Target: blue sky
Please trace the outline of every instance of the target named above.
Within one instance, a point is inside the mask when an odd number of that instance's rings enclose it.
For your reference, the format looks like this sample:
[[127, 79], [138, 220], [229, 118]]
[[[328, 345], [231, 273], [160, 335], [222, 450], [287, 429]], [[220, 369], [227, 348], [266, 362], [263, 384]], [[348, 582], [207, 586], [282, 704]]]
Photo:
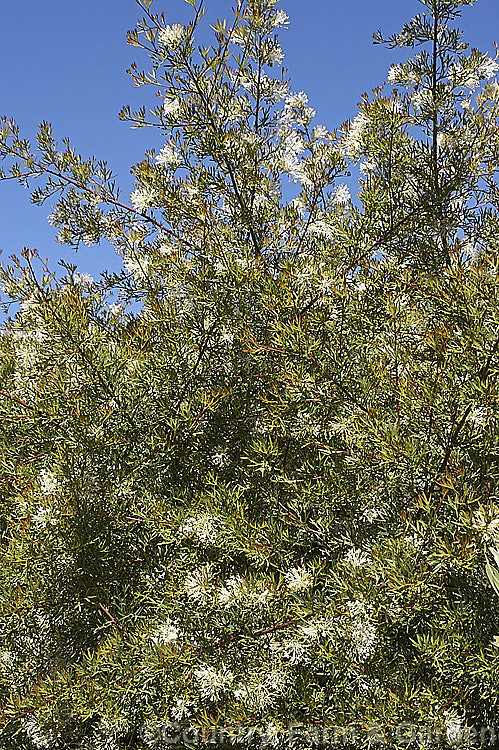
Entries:
[[[146, 149], [163, 145], [159, 132], [147, 129], [136, 131], [118, 120], [117, 113], [124, 104], [151, 106], [156, 103], [153, 88], [133, 89], [125, 70], [134, 59], [141, 66], [147, 66], [145, 53], [126, 44], [125, 31], [134, 26], [141, 11], [133, 0], [21, 0], [17, 3], [4, 3], [0, 36], [0, 113], [18, 120], [26, 137], [33, 138], [38, 123], [44, 119], [52, 122], [56, 137], [69, 136], [77, 150], [84, 156], [94, 155], [108, 161], [126, 194], [133, 188], [129, 167], [141, 159]], [[401, 56], [372, 43], [372, 32], [381, 27], [386, 35], [399, 30], [422, 6], [414, 0], [281, 0], [280, 7], [290, 15], [290, 27], [280, 34], [293, 91], [306, 91], [317, 114], [316, 123], [333, 129], [355, 114], [361, 95], [383, 82], [390, 64]], [[24, 246], [36, 247], [43, 258], [50, 258], [53, 268], [60, 258], [77, 263], [81, 271], [97, 276], [105, 268], [119, 268], [119, 263], [110, 247], [83, 248], [77, 253], [54, 242], [54, 229], [45, 221], [50, 208], [29, 205], [29, 193], [12, 181], [0, 183], [0, 247], [4, 257], [20, 252]], [[494, 54], [493, 42], [499, 39], [499, 15], [496, 0], [479, 0], [474, 7], [464, 9], [461, 24], [471, 45]], [[185, 22], [192, 9], [182, 0], [155, 0], [153, 10], [165, 12], [169, 23]], [[206, 0], [210, 17], [229, 17], [233, 0]]]

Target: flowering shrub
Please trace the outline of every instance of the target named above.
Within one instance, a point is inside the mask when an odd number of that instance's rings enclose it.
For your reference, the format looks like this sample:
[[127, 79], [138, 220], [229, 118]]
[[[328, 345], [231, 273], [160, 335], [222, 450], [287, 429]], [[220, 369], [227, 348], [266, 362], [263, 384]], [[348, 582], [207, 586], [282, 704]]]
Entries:
[[[130, 70], [134, 84], [156, 89], [158, 106], [120, 115], [135, 126], [155, 126], [162, 138], [134, 169], [136, 184], [128, 202], [120, 196], [107, 164], [78, 157], [68, 141], [58, 145], [48, 124], [42, 124], [34, 149], [11, 120], [2, 120], [0, 152], [22, 184], [39, 178], [33, 201], [54, 200], [50, 219], [61, 242], [76, 247], [108, 239], [123, 259], [123, 270], [95, 281], [68, 265], [60, 278], [28, 250], [0, 272], [5, 304], [21, 303], [1, 334], [2, 549], [0, 655], [1, 748], [109, 748], [202, 744], [199, 731], [224, 730], [218, 745], [310, 747], [312, 728], [325, 746], [368, 747], [373, 741], [424, 747], [436, 736], [449, 746], [470, 742], [496, 720], [498, 680], [498, 572], [486, 555], [499, 544], [498, 455], [499, 254], [497, 189], [499, 88], [496, 61], [466, 46], [452, 23], [472, 0], [423, 0], [424, 11], [383, 44], [414, 49], [414, 57], [391, 68], [386, 86], [363, 99], [358, 115], [336, 133], [311, 124], [315, 115], [304, 93], [290, 92], [275, 31], [289, 22], [274, 0], [239, 1], [231, 22], [216, 23], [212, 47], [196, 49], [193, 38], [203, 15], [202, 2], [191, 0], [194, 20], [186, 26], [170, 25], [141, 0], [144, 16], [127, 40], [148, 52], [152, 68]], [[359, 191], [353, 199], [344, 180], [359, 167]]]

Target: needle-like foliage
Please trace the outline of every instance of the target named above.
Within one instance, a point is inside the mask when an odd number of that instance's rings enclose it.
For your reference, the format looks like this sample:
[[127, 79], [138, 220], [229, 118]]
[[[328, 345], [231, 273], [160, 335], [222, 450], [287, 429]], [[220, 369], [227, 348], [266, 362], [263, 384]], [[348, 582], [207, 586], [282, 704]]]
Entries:
[[[499, 92], [496, 61], [464, 44], [453, 24], [467, 0], [424, 0], [422, 12], [388, 40], [379, 31], [374, 40], [414, 54], [390, 69], [386, 85], [363, 99], [357, 116], [335, 133], [311, 124], [315, 115], [304, 93], [291, 93], [276, 32], [288, 22], [274, 0], [239, 0], [230, 21], [217, 22], [212, 46], [197, 48], [195, 38], [204, 13], [202, 0], [191, 0], [193, 20], [187, 25], [170, 24], [141, 0], [143, 16], [127, 41], [148, 53], [150, 69], [130, 68], [133, 83], [156, 91], [157, 106], [120, 113], [131, 125], [156, 127], [157, 144], [133, 170], [137, 184], [129, 199], [121, 195], [108, 164], [81, 157], [44, 122], [33, 146], [9, 118], [1, 122], [0, 155], [7, 163], [5, 178], [15, 177], [31, 189], [33, 202], [51, 202], [51, 220], [61, 242], [74, 246], [109, 240], [123, 260], [123, 271], [94, 281], [67, 264], [58, 275], [28, 249], [0, 271], [5, 304], [14, 305], [0, 337], [1, 550], [0, 595], [0, 748], [99, 750], [202, 746], [208, 739], [220, 747], [338, 747], [468, 745], [489, 739], [497, 722], [499, 676], [499, 440], [499, 238], [497, 181]], [[347, 176], [359, 168], [359, 190], [352, 199]]]

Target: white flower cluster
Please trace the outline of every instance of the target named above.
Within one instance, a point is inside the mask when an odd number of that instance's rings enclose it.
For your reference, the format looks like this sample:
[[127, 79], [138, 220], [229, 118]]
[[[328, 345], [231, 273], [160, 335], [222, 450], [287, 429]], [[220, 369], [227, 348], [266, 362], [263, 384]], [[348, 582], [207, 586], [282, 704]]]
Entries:
[[37, 510], [37, 512], [31, 516], [31, 521], [34, 527], [38, 529], [42, 529], [47, 527], [49, 525], [56, 525], [58, 518], [57, 520], [58, 513], [54, 513], [51, 509], [40, 506]]
[[56, 491], [58, 484], [57, 476], [48, 470], [42, 469], [39, 475], [39, 479], [40, 489], [43, 495], [52, 495]]
[[256, 97], [258, 92], [260, 99], [266, 99], [271, 102], [276, 103], [284, 99], [288, 91], [287, 85], [278, 79], [272, 78], [261, 72], [259, 76], [253, 75], [252, 76], [244, 75], [240, 76], [238, 80], [240, 86]]
[[486, 543], [499, 543], [499, 509], [494, 508], [495, 514], [494, 512], [492, 519], [488, 514], [486, 515], [482, 509], [477, 510], [474, 515], [472, 521], [473, 527], [483, 535], [483, 538]]
[[173, 622], [168, 618], [152, 633], [151, 638], [152, 642], [157, 645], [165, 645], [175, 643], [178, 639], [181, 633], [177, 623]]
[[308, 125], [316, 113], [314, 109], [308, 106], [308, 96], [304, 91], [290, 94], [286, 99], [286, 108], [283, 114], [284, 117], [289, 116], [289, 111], [290, 109], [294, 110], [294, 120], [303, 125]]
[[422, 88], [412, 94], [411, 99], [412, 104], [416, 111], [420, 112], [420, 111], [432, 106], [432, 93], [430, 90]]
[[274, 18], [273, 27], [276, 28], [280, 28], [289, 25], [289, 16], [282, 10], [277, 10]]
[[245, 118], [247, 116], [250, 105], [246, 96], [233, 96], [228, 103], [225, 115], [229, 122], [233, 122], [239, 119]]
[[420, 78], [418, 77], [417, 73], [411, 70], [409, 66], [401, 64], [395, 64], [390, 67], [387, 78], [387, 83], [392, 85], [397, 84], [414, 85], [420, 83]]
[[344, 557], [344, 561], [346, 565], [352, 568], [359, 568], [364, 567], [370, 564], [371, 560], [367, 553], [359, 549], [351, 548]]
[[270, 646], [272, 651], [278, 655], [281, 660], [288, 662], [292, 665], [304, 664], [307, 661], [308, 647], [304, 641], [290, 638], [291, 639], [279, 640], [272, 640]]
[[181, 163], [181, 158], [173, 143], [169, 141], [169, 142], [165, 144], [157, 155], [155, 159], [157, 163], [174, 171]]
[[314, 580], [312, 573], [304, 567], [295, 567], [284, 573], [284, 580], [289, 591], [297, 592], [306, 590], [313, 586]]
[[199, 689], [201, 697], [205, 699], [215, 701], [219, 700], [224, 693], [231, 688], [234, 680], [234, 676], [223, 664], [219, 671], [208, 665], [205, 665], [194, 670], [194, 674], [199, 684]]
[[222, 524], [220, 518], [208, 513], [204, 513], [197, 516], [192, 516], [185, 519], [183, 524], [179, 528], [179, 532], [183, 537], [190, 538], [195, 538], [205, 544], [212, 544], [217, 540], [220, 530]]
[[167, 25], [158, 32], [158, 40], [160, 45], [167, 49], [177, 47], [182, 42], [185, 37], [186, 33], [185, 27], [179, 24], [175, 24], [171, 25]]
[[270, 67], [277, 66], [281, 65], [284, 59], [284, 54], [282, 49], [280, 45], [276, 42], [272, 42], [265, 54], [265, 61]]
[[29, 331], [25, 331], [18, 329], [13, 330], [12, 335], [12, 341], [15, 349], [18, 368], [14, 375], [18, 392], [28, 394], [36, 385], [33, 377], [27, 378], [25, 376], [26, 371], [31, 371], [32, 375], [36, 373], [39, 366], [41, 350], [41, 344], [45, 343], [46, 336], [45, 331], [41, 328]]
[[48, 750], [56, 746], [59, 738], [53, 732], [44, 732], [41, 728], [38, 722], [34, 716], [31, 715], [23, 719], [22, 726], [24, 731], [33, 747], [37, 750], [44, 750], [45, 748]]
[[127, 255], [123, 257], [123, 264], [128, 271], [134, 275], [137, 280], [142, 280], [147, 277], [150, 264], [150, 260], [143, 256], [139, 256], [134, 252], [134, 257]]
[[271, 598], [272, 594], [271, 590], [267, 587], [262, 586], [253, 588], [239, 576], [231, 576], [219, 590], [217, 596], [218, 603], [226, 607], [230, 607], [237, 603], [241, 603], [247, 606], [259, 606], [264, 604]]
[[238, 699], [248, 704], [255, 709], [262, 710], [273, 704], [276, 698], [283, 696], [286, 692], [288, 687], [288, 680], [284, 671], [276, 668], [271, 670], [264, 678], [258, 677], [245, 683], [234, 691], [234, 696]]
[[94, 280], [92, 276], [86, 273], [82, 274], [78, 273], [74, 273], [73, 278], [73, 282], [77, 285], [91, 285]]
[[376, 170], [377, 166], [375, 162], [371, 160], [365, 160], [360, 163], [359, 168], [362, 175], [367, 176]]
[[463, 737], [466, 731], [463, 720], [463, 717], [459, 715], [455, 710], [444, 711], [444, 725], [447, 742], [451, 745], [462, 745]]
[[130, 196], [130, 200], [133, 207], [137, 212], [142, 212], [148, 209], [152, 204], [154, 200], [155, 196], [155, 191], [151, 188], [147, 188], [143, 187], [136, 190], [132, 192]]
[[213, 598], [214, 592], [213, 570], [212, 565], [208, 564], [192, 571], [186, 578], [184, 585], [184, 589], [187, 596], [190, 600], [199, 604], [207, 604], [209, 600]]
[[352, 642], [353, 654], [351, 655], [359, 661], [364, 661], [370, 657], [374, 653], [378, 639], [377, 631], [371, 619], [372, 611], [372, 607], [364, 602], [361, 598], [353, 601], [348, 602], [348, 607], [351, 621], [349, 634]]
[[394, 84], [398, 82], [403, 74], [403, 66], [399, 64], [397, 65], [392, 65], [388, 73], [387, 82], [390, 84]]
[[163, 111], [165, 115], [170, 117], [174, 117], [179, 114], [181, 108], [181, 104], [180, 100], [176, 97], [172, 98], [167, 96], [164, 101], [163, 107]]
[[343, 184], [336, 187], [332, 200], [335, 205], [341, 206], [345, 206], [351, 200], [351, 196], [350, 191], [347, 185]]
[[324, 126], [320, 125], [313, 128], [312, 134], [314, 139], [324, 139], [329, 140], [332, 138], [332, 134]]
[[450, 73], [450, 77], [455, 86], [469, 89], [472, 92], [478, 88], [481, 80], [493, 78], [499, 72], [499, 66], [497, 62], [489, 57], [485, 57], [481, 64], [475, 67], [469, 67], [462, 63], [453, 66]]
[[294, 131], [289, 131], [282, 144], [281, 161], [280, 166], [285, 173], [289, 174], [292, 179], [296, 182], [300, 182], [304, 186], [310, 187], [312, 183], [310, 179], [307, 175], [304, 168], [304, 162], [299, 159], [299, 155], [305, 150], [306, 145], [301, 136]]
[[470, 412], [469, 417], [474, 426], [479, 427], [484, 426], [487, 420], [488, 415], [488, 411], [486, 407], [474, 406]]
[[344, 134], [342, 145], [344, 154], [352, 159], [357, 159], [360, 155], [362, 147], [362, 140], [368, 121], [366, 115], [362, 112], [357, 114]]
[[395, 37], [395, 41], [398, 47], [403, 47], [410, 46], [413, 41], [413, 36], [409, 29], [405, 29]]
[[[333, 226], [324, 219], [319, 219], [310, 223], [307, 230], [308, 234], [314, 236], [327, 240], [334, 240], [335, 236]], [[302, 272], [297, 275], [297, 280], [302, 283], [311, 280], [313, 277], [310, 272]], [[322, 287], [326, 286], [331, 287], [332, 279], [322, 278], [319, 279], [318, 285]]]
[[172, 720], [176, 721], [180, 721], [192, 715], [193, 703], [184, 699], [176, 698], [174, 703], [170, 710], [170, 716]]

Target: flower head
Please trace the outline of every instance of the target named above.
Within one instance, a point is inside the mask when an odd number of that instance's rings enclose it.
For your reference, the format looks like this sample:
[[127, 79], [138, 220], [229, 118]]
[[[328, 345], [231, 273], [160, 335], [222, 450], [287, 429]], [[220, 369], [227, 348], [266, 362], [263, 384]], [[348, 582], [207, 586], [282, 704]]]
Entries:
[[171, 142], [167, 142], [163, 147], [155, 159], [157, 163], [171, 169], [171, 170], [175, 170], [181, 163], [181, 158], [179, 154], [176, 150], [174, 144]]
[[194, 570], [187, 576], [184, 585], [184, 589], [189, 599], [200, 604], [206, 604], [211, 596], [213, 580], [212, 571], [212, 566], [208, 564]]
[[143, 212], [149, 208], [153, 202], [155, 195], [155, 191], [151, 188], [140, 188], [134, 191], [133, 191], [130, 197], [130, 200], [134, 209], [139, 212]]
[[295, 592], [306, 590], [313, 585], [313, 577], [310, 571], [303, 567], [295, 567], [286, 572], [284, 576], [284, 579], [287, 585], [288, 590]]
[[40, 473], [39, 478], [40, 488], [43, 495], [52, 495], [56, 491], [58, 484], [57, 477], [53, 473], [43, 469]]
[[205, 665], [194, 670], [194, 674], [199, 684], [199, 690], [202, 698], [214, 701], [219, 700], [223, 693], [227, 691], [233, 683], [234, 677], [232, 673], [223, 666], [219, 671], [208, 665]]
[[179, 24], [175, 24], [171, 25], [167, 25], [158, 32], [158, 40], [160, 45], [167, 49], [176, 47], [183, 41], [186, 32], [185, 27]]

